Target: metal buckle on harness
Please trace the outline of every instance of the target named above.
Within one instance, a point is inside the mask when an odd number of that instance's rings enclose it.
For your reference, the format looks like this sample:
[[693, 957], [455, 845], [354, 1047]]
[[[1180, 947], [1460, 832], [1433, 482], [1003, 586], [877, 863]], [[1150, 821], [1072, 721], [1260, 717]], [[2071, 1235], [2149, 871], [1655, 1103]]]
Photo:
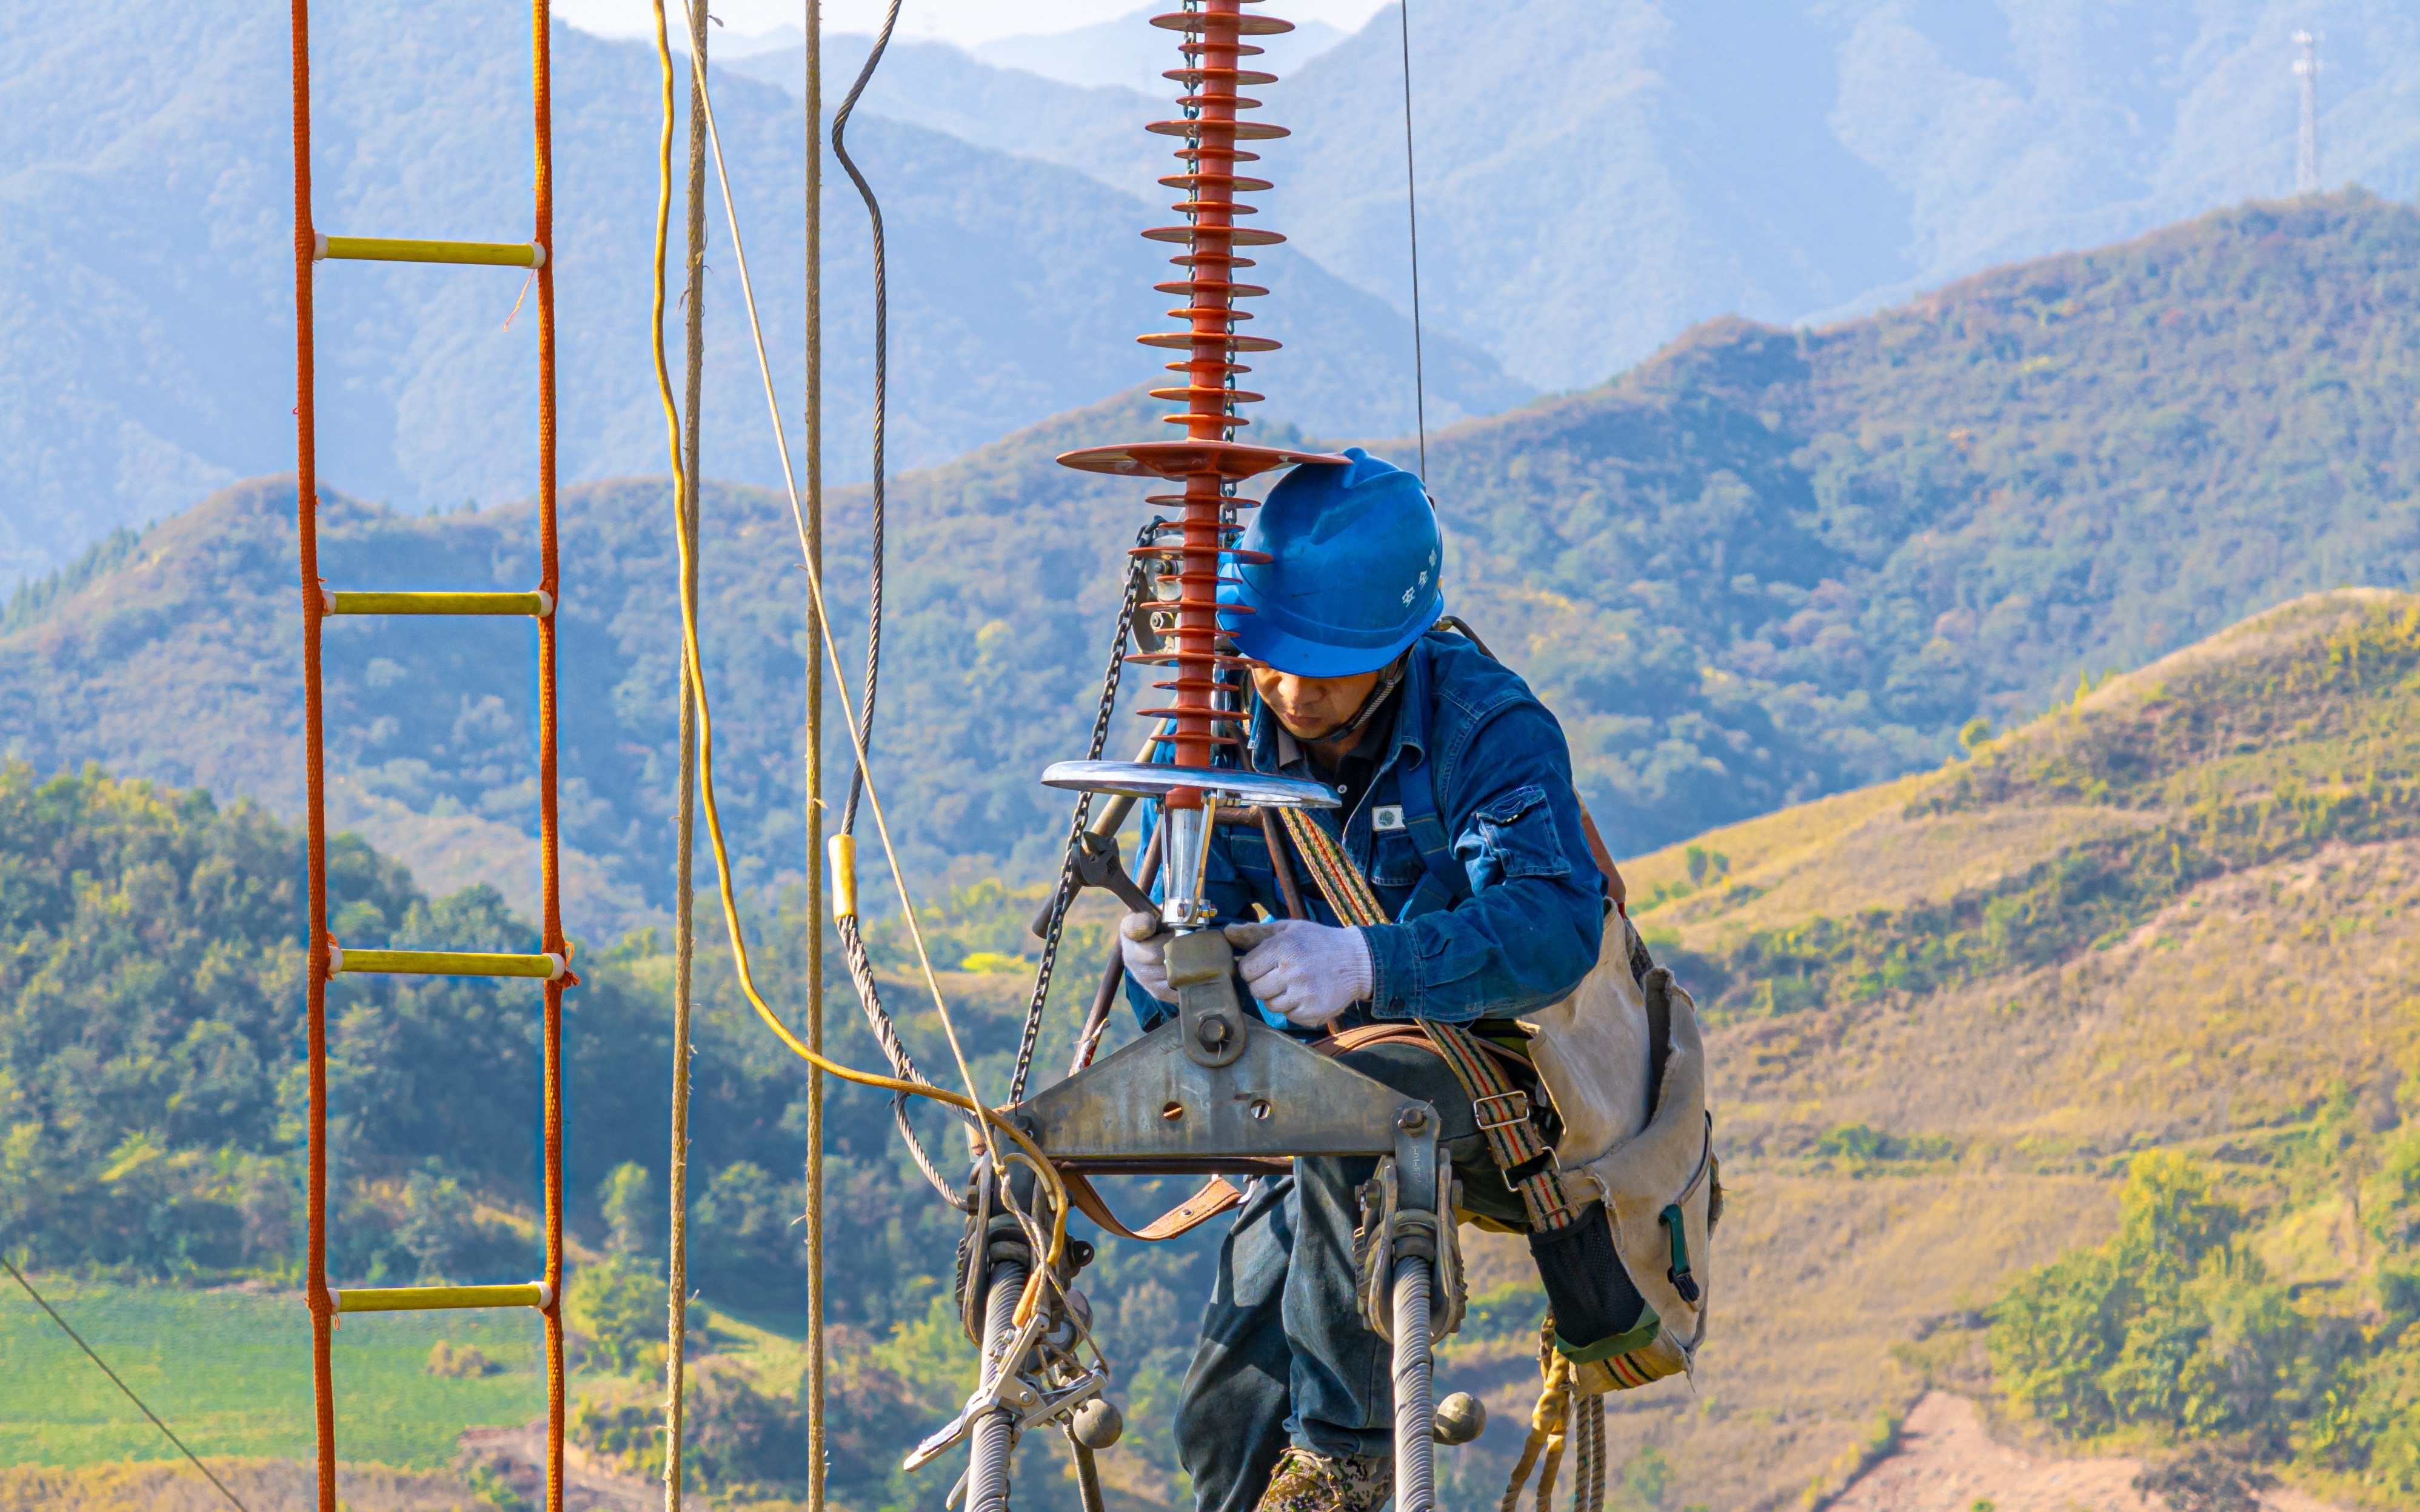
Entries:
[[[1478, 1130], [1482, 1133], [1527, 1123], [1532, 1111], [1525, 1090], [1515, 1089], [1473, 1099], [1473, 1109]], [[1488, 1104], [1502, 1103], [1509, 1110], [1502, 1117], [1495, 1118], [1488, 1117]]]

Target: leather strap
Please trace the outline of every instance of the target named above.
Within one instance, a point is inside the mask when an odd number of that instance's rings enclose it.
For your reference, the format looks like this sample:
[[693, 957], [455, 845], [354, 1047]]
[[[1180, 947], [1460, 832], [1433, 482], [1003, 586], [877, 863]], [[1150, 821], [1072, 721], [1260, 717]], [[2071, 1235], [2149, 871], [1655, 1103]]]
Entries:
[[1619, 912], [1626, 918], [1627, 887], [1584, 801], [1579, 801], [1579, 815], [1585, 837], [1592, 860], [1604, 877], [1607, 893]]
[[[1402, 1043], [1417, 1046], [1433, 1054], [1438, 1053], [1435, 1041], [1418, 1023], [1404, 1021], [1382, 1021], [1331, 1033], [1328, 1037], [1312, 1042], [1311, 1048], [1319, 1054], [1332, 1057], [1375, 1045]], [[1526, 1072], [1530, 1068], [1528, 1058], [1514, 1050], [1475, 1033], [1468, 1035], [1477, 1046], [1509, 1070]]]
[[1187, 1200], [1138, 1229], [1129, 1228], [1117, 1218], [1085, 1175], [1069, 1172], [1061, 1177], [1073, 1206], [1102, 1229], [1123, 1238], [1148, 1242], [1158, 1242], [1182, 1236], [1214, 1217], [1238, 1206], [1244, 1200], [1242, 1191], [1223, 1178], [1214, 1178]]

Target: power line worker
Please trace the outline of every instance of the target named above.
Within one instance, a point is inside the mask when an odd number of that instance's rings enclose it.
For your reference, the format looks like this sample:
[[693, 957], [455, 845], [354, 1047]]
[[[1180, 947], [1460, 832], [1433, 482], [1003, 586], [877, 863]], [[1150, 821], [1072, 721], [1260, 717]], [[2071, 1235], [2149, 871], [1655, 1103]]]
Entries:
[[[1351, 465], [1302, 465], [1275, 486], [1242, 544], [1273, 559], [1242, 567], [1221, 601], [1248, 612], [1221, 616], [1238, 652], [1251, 660], [1253, 767], [1321, 782], [1338, 793], [1342, 845], [1395, 923], [1347, 926], [1326, 898], [1302, 888], [1308, 920], [1289, 920], [1264, 835], [1252, 825], [1218, 826], [1207, 853], [1203, 893], [1240, 955], [1237, 972], [1266, 1023], [1303, 1038], [1425, 1016], [1517, 1042], [1511, 1018], [1568, 995], [1596, 964], [1610, 905], [1591, 853], [1561, 728], [1519, 677], [1461, 637], [1440, 630], [1442, 537], [1419, 478], [1353, 448]], [[1175, 1416], [1179, 1452], [1202, 1512], [1374, 1512], [1391, 1494], [1391, 1349], [1363, 1319], [1357, 1300], [1357, 1189], [1373, 1176], [1373, 1158], [1301, 1158], [1291, 1176], [1253, 1180], [1229, 1234]], [[1342, 1063], [1436, 1106], [1466, 1211], [1512, 1230], [1528, 1230], [1524, 1207], [1482, 1140], [1470, 1096], [1449, 1065], [1413, 1035], [1341, 1054]], [[1148, 1029], [1176, 1012], [1163, 958], [1169, 936], [1154, 914], [1133, 913], [1120, 926], [1129, 1000]], [[1558, 1296], [1559, 1332], [1586, 1341], [1632, 1326], [1644, 1304], [1607, 1248], [1589, 1268], [1608, 1317], [1597, 1326]]]

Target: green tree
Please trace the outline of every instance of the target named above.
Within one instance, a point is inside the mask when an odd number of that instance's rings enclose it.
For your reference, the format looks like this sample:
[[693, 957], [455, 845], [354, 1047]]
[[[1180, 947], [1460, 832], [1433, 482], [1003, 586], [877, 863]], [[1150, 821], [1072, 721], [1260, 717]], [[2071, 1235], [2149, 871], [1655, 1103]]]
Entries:
[[651, 1265], [631, 1257], [618, 1255], [579, 1268], [571, 1276], [564, 1309], [566, 1321], [585, 1339], [591, 1355], [615, 1373], [630, 1372], [660, 1357], [664, 1340], [667, 1302], [662, 1275]]
[[2098, 1383], [2117, 1423], [2155, 1426], [2197, 1434], [2214, 1431], [2226, 1422], [2220, 1373], [2206, 1346], [2211, 1326], [2199, 1296], [2171, 1278], [2155, 1275], [2136, 1293], [2117, 1357], [2102, 1374]]
[[1619, 1469], [1619, 1482], [1609, 1500], [1618, 1512], [1655, 1512], [1664, 1505], [1668, 1495], [1670, 1469], [1668, 1458], [1660, 1448], [1651, 1444], [1637, 1449]]
[[767, 1303], [793, 1303], [800, 1250], [790, 1222], [803, 1208], [803, 1189], [779, 1184], [766, 1169], [752, 1161], [736, 1161], [716, 1173], [691, 1206], [689, 1252], [701, 1283], [721, 1288], [722, 1293]]
[[2361, 1196], [2365, 1227], [2380, 1242], [2398, 1251], [2420, 1247], [2420, 1123], [2405, 1129], [2384, 1150], [2378, 1168], [2364, 1185]]
[[397, 1243], [418, 1263], [417, 1279], [422, 1285], [441, 1283], [458, 1272], [458, 1263], [479, 1239], [472, 1199], [456, 1179], [424, 1168], [410, 1175], [404, 1196], [405, 1215], [394, 1229]]
[[2164, 1275], [2189, 1276], [2242, 1226], [2242, 1211], [2215, 1196], [2210, 1171], [2186, 1156], [2164, 1150], [2150, 1150], [2133, 1157], [2120, 1200], [2119, 1257], [2133, 1268]]
[[2117, 1422], [2117, 1411], [2108, 1396], [2103, 1377], [2126, 1347], [2128, 1313], [2134, 1297], [2126, 1272], [2116, 1257], [2101, 1250], [2080, 1250], [2025, 1274], [1991, 1309], [1987, 1346], [2000, 1391], [2028, 1412], [2074, 1435], [2086, 1436], [2105, 1430]]
[[646, 1168], [635, 1162], [625, 1162], [613, 1169], [599, 1187], [600, 1209], [608, 1229], [608, 1247], [614, 1254], [636, 1257], [655, 1252], [654, 1228], [659, 1218], [653, 1202], [653, 1180]]

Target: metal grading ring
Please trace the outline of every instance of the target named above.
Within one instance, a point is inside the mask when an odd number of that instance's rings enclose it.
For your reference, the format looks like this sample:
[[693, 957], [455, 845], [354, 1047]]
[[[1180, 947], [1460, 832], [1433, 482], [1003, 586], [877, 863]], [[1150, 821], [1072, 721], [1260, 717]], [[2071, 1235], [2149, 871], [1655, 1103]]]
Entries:
[[1167, 764], [1093, 761], [1068, 761], [1052, 764], [1042, 775], [1041, 782], [1055, 788], [1160, 798], [1181, 789], [1194, 789], [1217, 795], [1220, 802], [1287, 807], [1335, 808], [1340, 800], [1330, 789], [1315, 782], [1220, 768], [1180, 767]]

